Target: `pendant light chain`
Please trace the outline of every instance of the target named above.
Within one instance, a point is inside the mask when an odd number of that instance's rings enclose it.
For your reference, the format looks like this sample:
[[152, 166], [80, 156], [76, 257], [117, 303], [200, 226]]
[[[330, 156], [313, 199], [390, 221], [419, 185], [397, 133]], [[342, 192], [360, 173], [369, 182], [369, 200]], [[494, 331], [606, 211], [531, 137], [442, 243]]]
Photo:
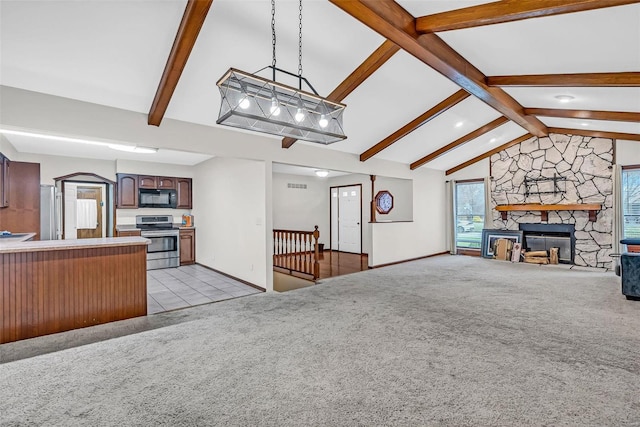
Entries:
[[302, 77], [302, 0], [299, 0], [299, 60], [298, 73], [299, 77]]
[[275, 77], [276, 58], [276, 42], [275, 19], [275, 0], [271, 0], [271, 13], [272, 19], [271, 19], [272, 41], [272, 65], [274, 68], [273, 73], [274, 71], [274, 75]]

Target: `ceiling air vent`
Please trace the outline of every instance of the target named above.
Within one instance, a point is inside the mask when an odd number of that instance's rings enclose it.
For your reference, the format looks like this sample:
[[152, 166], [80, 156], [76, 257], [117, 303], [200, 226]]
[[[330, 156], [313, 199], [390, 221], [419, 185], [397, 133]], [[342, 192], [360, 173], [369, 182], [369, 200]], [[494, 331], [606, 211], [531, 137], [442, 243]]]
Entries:
[[307, 184], [289, 183], [288, 184], [288, 188], [293, 189], [307, 189]]

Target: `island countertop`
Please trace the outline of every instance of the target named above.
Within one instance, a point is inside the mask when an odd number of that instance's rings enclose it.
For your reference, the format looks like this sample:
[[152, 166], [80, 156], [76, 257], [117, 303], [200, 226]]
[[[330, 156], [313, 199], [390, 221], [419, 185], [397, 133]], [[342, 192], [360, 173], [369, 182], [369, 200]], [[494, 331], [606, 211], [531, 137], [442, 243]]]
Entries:
[[20, 242], [0, 242], [0, 254], [5, 253], [34, 252], [80, 249], [98, 248], [124, 246], [148, 245], [150, 242], [148, 239], [140, 237], [120, 237], [118, 238], [97, 238], [81, 239], [59, 240], [26, 241]]

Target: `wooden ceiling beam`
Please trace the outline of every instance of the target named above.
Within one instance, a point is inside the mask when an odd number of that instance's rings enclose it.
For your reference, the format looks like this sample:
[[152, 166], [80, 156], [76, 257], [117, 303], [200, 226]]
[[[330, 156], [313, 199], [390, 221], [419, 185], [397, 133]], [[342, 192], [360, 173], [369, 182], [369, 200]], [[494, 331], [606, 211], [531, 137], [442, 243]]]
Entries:
[[466, 143], [496, 128], [509, 121], [506, 117], [502, 117], [502, 116], [474, 131], [448, 144], [416, 161], [410, 164], [410, 168], [413, 170], [443, 155], [452, 150], [457, 148]]
[[577, 0], [573, 1], [565, 0], [503, 0], [449, 11], [416, 18], [416, 30], [420, 33], [427, 33], [447, 31], [496, 24], [535, 18], [583, 11], [635, 3], [640, 2], [639, 0]]
[[601, 138], [620, 139], [625, 140], [640, 141], [640, 134], [636, 134], [615, 132], [600, 131], [594, 130], [580, 129], [558, 128], [549, 128], [549, 132], [554, 133], [585, 136], [596, 137]]
[[467, 167], [495, 154], [510, 147], [525, 141], [534, 136], [529, 133], [524, 135], [506, 143], [484, 153], [460, 164], [446, 171], [444, 175], [449, 175]]
[[640, 122], [640, 113], [636, 112], [623, 112], [603, 111], [581, 110], [558, 109], [540, 108], [524, 108], [525, 114], [548, 117], [597, 120], [631, 122]]
[[357, 19], [440, 73], [505, 116], [536, 136], [543, 136], [547, 134], [546, 126], [534, 116], [526, 116], [521, 105], [501, 88], [493, 88], [486, 85], [486, 77], [482, 73], [435, 34], [431, 33], [420, 35], [415, 31], [415, 18], [393, 0], [329, 0], [333, 3]]
[[[394, 55], [400, 48], [394, 43], [386, 39], [382, 44], [335, 89], [327, 97], [328, 100], [335, 102], [341, 102], [354, 90]], [[297, 140], [294, 138], [287, 137], [282, 140], [282, 148], [290, 148]]]
[[159, 126], [162, 120], [181, 75], [204, 22], [213, 0], [188, 0], [185, 10], [162, 76], [148, 116], [148, 124], [151, 125]]
[[546, 87], [636, 87], [640, 86], [640, 72], [620, 72], [616, 73], [591, 73], [569, 74], [529, 75], [493, 76], [485, 78], [489, 87], [506, 86], [523, 86]]
[[382, 151], [421, 126], [443, 113], [471, 95], [462, 89], [452, 95], [407, 124], [367, 150], [360, 155], [360, 161], [365, 161]]

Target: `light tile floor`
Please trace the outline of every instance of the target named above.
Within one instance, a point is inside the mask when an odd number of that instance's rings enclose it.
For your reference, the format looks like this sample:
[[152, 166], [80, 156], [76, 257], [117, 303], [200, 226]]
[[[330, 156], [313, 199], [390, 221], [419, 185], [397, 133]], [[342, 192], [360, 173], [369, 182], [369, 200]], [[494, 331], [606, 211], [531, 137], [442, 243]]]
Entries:
[[198, 265], [190, 265], [176, 268], [149, 270], [147, 274], [148, 314], [154, 314], [166, 311], [220, 301], [261, 292], [260, 291], [243, 283]]

